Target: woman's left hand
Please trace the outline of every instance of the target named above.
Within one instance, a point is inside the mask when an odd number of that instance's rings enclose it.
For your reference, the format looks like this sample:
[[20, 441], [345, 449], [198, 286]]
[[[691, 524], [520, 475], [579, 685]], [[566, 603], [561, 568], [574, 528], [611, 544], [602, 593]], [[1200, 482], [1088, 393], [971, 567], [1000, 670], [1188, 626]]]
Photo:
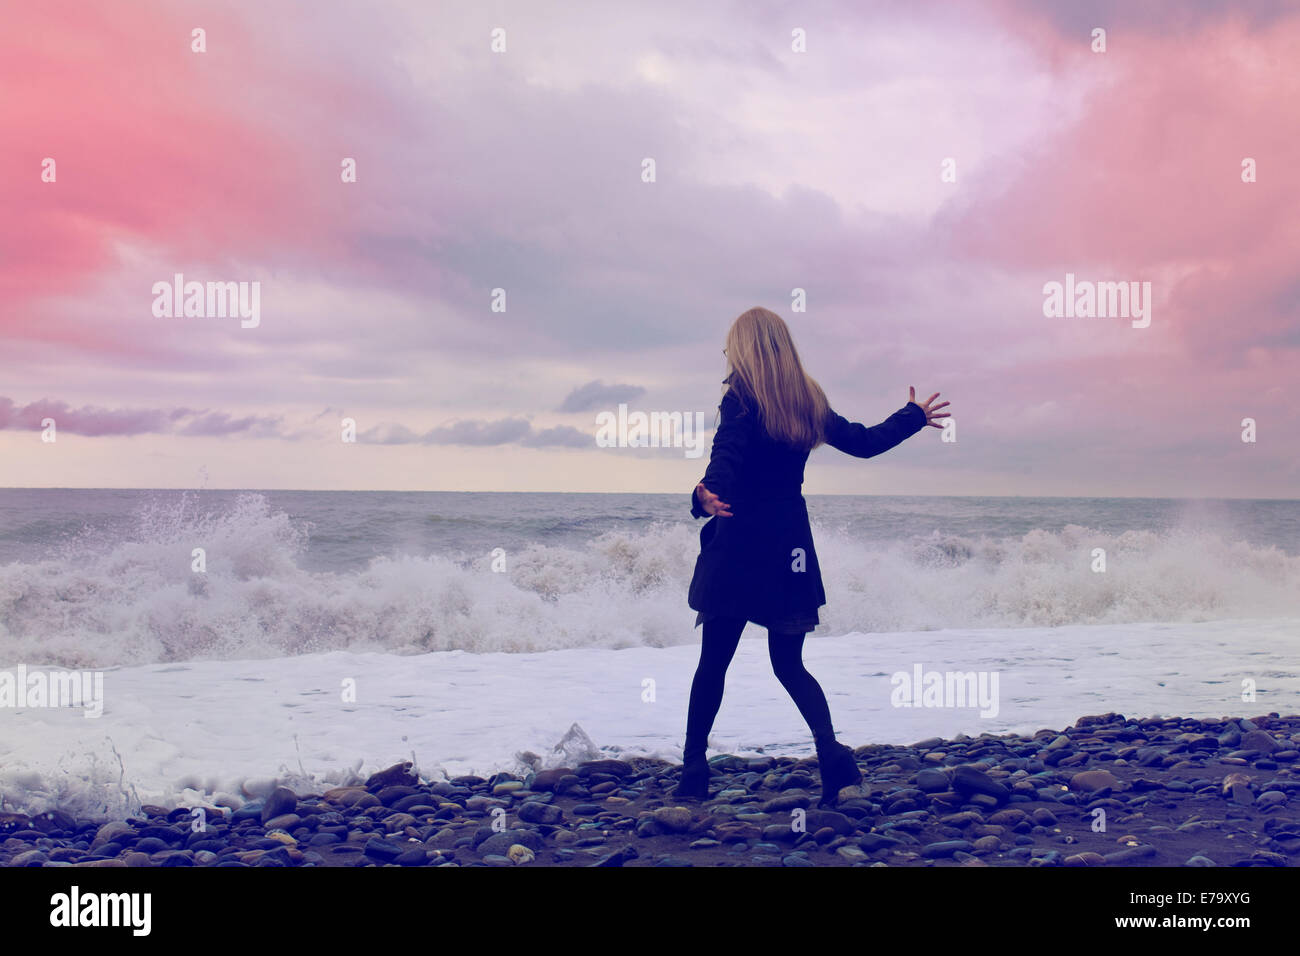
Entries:
[[951, 413], [937, 413], [938, 409], [948, 406], [951, 402], [945, 401], [936, 405], [931, 405], [940, 393], [935, 393], [924, 403], [916, 402], [914, 387], [909, 387], [909, 402], [917, 404], [926, 414], [926, 425], [942, 429], [943, 425], [934, 419], [951, 417]]

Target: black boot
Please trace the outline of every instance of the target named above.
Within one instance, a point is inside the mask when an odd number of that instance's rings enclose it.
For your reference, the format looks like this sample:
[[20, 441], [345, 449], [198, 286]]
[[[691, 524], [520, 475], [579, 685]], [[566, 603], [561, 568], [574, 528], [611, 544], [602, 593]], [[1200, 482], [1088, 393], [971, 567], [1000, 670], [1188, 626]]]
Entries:
[[680, 782], [671, 795], [675, 798], [707, 800], [709, 795], [709, 783], [711, 768], [706, 759], [706, 748], [689, 741], [685, 749]]
[[833, 737], [817, 739], [818, 762], [821, 775], [823, 794], [818, 806], [825, 808], [833, 807], [838, 801], [839, 791], [844, 787], [857, 785], [862, 781], [863, 777], [858, 767], [856, 757], [852, 749], [835, 741]]

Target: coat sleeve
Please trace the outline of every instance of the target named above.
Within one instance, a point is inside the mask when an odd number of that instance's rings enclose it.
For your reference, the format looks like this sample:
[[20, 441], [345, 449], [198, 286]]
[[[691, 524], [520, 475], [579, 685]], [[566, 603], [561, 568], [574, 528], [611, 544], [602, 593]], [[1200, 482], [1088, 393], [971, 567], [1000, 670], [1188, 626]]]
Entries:
[[[734, 393], [730, 390], [724, 395], [720, 406], [721, 420], [713, 439], [710, 460], [701, 482], [707, 489], [726, 501], [734, 486], [735, 477], [742, 459], [748, 436], [746, 415]], [[693, 488], [691, 494], [691, 513], [693, 517], [709, 517], [708, 513], [703, 510]]]
[[883, 422], [872, 427], [850, 422], [832, 410], [829, 414], [826, 435], [827, 444], [847, 454], [861, 458], [870, 458], [890, 450], [925, 427], [927, 419], [923, 408], [915, 402], [910, 402]]

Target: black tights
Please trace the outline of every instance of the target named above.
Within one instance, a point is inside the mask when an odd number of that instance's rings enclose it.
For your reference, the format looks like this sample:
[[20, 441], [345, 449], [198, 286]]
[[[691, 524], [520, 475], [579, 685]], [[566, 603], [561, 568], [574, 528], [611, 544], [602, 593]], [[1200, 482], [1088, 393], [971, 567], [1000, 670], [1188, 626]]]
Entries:
[[[691, 687], [684, 757], [703, 756], [707, 746], [707, 738], [722, 701], [726, 671], [736, 651], [746, 620], [734, 618], [712, 618], [704, 621], [701, 657]], [[834, 739], [831, 718], [825, 694], [816, 680], [803, 666], [802, 655], [805, 633], [781, 633], [769, 630], [769, 655], [775, 675], [794, 701], [819, 745]]]

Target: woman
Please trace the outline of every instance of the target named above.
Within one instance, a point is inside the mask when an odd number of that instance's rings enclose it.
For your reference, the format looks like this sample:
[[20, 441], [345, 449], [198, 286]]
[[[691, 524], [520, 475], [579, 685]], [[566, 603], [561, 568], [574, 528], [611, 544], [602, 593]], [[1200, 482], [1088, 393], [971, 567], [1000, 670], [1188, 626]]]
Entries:
[[707, 798], [710, 768], [706, 760], [707, 737], [721, 703], [726, 672], [747, 620], [767, 628], [772, 669], [813, 731], [822, 779], [822, 807], [835, 805], [840, 789], [862, 780], [852, 749], [836, 742], [826, 698], [818, 682], [803, 668], [802, 651], [805, 635], [819, 624], [818, 610], [826, 601], [802, 490], [804, 465], [811, 450], [824, 442], [854, 457], [869, 458], [887, 451], [928, 425], [941, 429], [936, 419], [951, 416], [936, 411], [950, 402], [917, 404], [913, 387], [906, 406], [872, 429], [848, 421], [832, 411], [820, 386], [805, 373], [785, 322], [771, 311], [754, 307], [737, 318], [726, 336], [728, 373], [708, 469], [692, 495], [692, 516], [712, 516], [700, 531], [701, 548], [687, 599], [703, 629], [702, 655], [691, 687], [683, 769], [674, 797]]

